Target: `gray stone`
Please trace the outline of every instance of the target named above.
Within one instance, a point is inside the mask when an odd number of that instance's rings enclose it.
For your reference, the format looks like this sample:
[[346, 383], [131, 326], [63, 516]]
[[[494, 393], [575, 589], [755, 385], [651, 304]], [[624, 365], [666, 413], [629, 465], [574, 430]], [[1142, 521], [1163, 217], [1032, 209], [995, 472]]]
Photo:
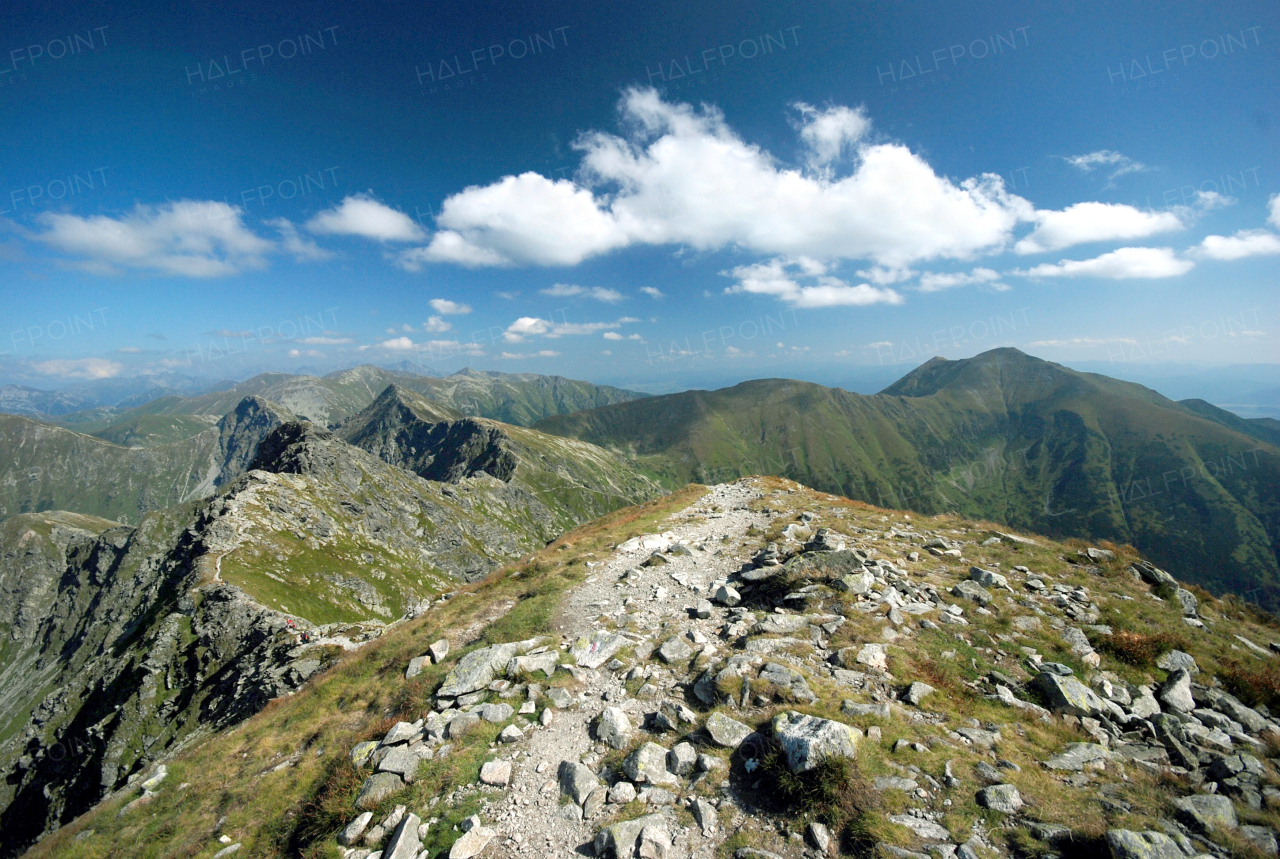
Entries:
[[463, 735], [468, 731], [476, 726], [480, 723], [481, 719], [479, 714], [472, 712], [459, 713], [451, 718], [446, 727], [445, 736], [450, 739], [455, 739]]
[[1274, 856], [1280, 853], [1280, 845], [1277, 841], [1276, 831], [1269, 827], [1254, 825], [1241, 825], [1238, 830], [1241, 835], [1253, 843], [1266, 855]]
[[371, 756], [379, 747], [379, 743], [372, 741], [365, 741], [356, 744], [353, 748], [350, 756], [353, 765], [357, 767], [363, 766], [368, 761]]
[[905, 700], [912, 705], [919, 707], [924, 698], [935, 691], [934, 687], [922, 682], [917, 681], [910, 684], [904, 695]]
[[489, 843], [497, 834], [495, 830], [482, 826], [476, 826], [464, 833], [452, 846], [449, 853], [449, 859], [471, 859], [481, 853]]
[[951, 834], [946, 828], [937, 823], [927, 819], [908, 814], [888, 815], [890, 822], [910, 828], [918, 837], [926, 840], [944, 842], [949, 842], [953, 841]]
[[213, 855], [213, 859], [226, 859], [238, 852], [242, 847], [242, 843], [234, 843], [220, 850]]
[[599, 740], [616, 749], [623, 749], [630, 743], [633, 729], [630, 719], [622, 709], [617, 707], [606, 707], [602, 712], [596, 727], [596, 735]]
[[719, 823], [717, 810], [708, 800], [699, 797], [694, 799], [690, 804], [690, 809], [696, 822], [705, 837], [715, 833]]
[[428, 654], [433, 663], [438, 663], [445, 659], [449, 653], [450, 649], [449, 643], [447, 639], [440, 639], [428, 646]]
[[1218, 794], [1197, 794], [1174, 800], [1178, 819], [1190, 828], [1203, 834], [1210, 834], [1215, 828], [1224, 829], [1235, 829], [1239, 824], [1233, 804], [1228, 797]]
[[478, 710], [479, 717], [483, 720], [490, 723], [499, 724], [511, 719], [514, 714], [514, 710], [511, 705], [504, 703], [487, 703], [480, 706]]
[[623, 647], [630, 642], [625, 636], [605, 630], [597, 630], [590, 636], [581, 637], [575, 641], [570, 653], [577, 665], [587, 668], [594, 669], [606, 663]]
[[419, 730], [411, 723], [399, 721], [387, 732], [382, 741], [382, 746], [391, 746], [409, 742], [419, 735]]
[[824, 824], [816, 821], [812, 821], [807, 825], [806, 833], [810, 842], [820, 853], [825, 855], [829, 852], [833, 842], [830, 832]]
[[657, 650], [658, 657], [665, 663], [670, 664], [686, 662], [691, 658], [693, 651], [683, 636], [673, 636], [662, 644]]
[[739, 847], [734, 854], [734, 859], [784, 859], [780, 855], [772, 852], [750, 847]]
[[524, 732], [517, 726], [513, 724], [505, 727], [498, 736], [499, 742], [506, 743], [515, 743], [525, 738]]
[[1097, 718], [1103, 716], [1121, 721], [1123, 713], [1117, 705], [1103, 699], [1074, 677], [1064, 676], [1047, 671], [1043, 671], [1032, 680], [1032, 685], [1042, 693], [1050, 710], [1060, 713]]
[[951, 594], [956, 597], [969, 600], [981, 606], [985, 606], [991, 603], [993, 599], [992, 595], [986, 590], [975, 582], [969, 581], [963, 581], [951, 588]]
[[1195, 660], [1191, 655], [1179, 650], [1170, 650], [1159, 657], [1156, 662], [1157, 667], [1168, 672], [1184, 669], [1193, 675], [1198, 674], [1200, 670]]
[[733, 607], [738, 605], [742, 602], [741, 594], [734, 588], [728, 585], [722, 585], [716, 591], [713, 597], [714, 601], [724, 606]]
[[337, 837], [338, 843], [344, 846], [352, 846], [358, 841], [368, 826], [372, 818], [372, 812], [366, 811], [359, 815], [342, 830]]
[[671, 805], [675, 800], [675, 795], [666, 789], [652, 786], [646, 786], [639, 793], [639, 799], [641, 802], [654, 807]]
[[355, 801], [357, 808], [368, 809], [378, 805], [382, 800], [404, 788], [404, 782], [398, 775], [388, 772], [379, 772], [369, 776], [362, 785]]
[[679, 776], [687, 776], [692, 773], [697, 760], [697, 751], [692, 744], [685, 742], [676, 745], [668, 752], [666, 766], [669, 771]]
[[415, 814], [409, 813], [404, 816], [396, 827], [382, 852], [383, 859], [415, 859], [422, 845], [417, 831], [422, 820]]
[[388, 753], [377, 767], [378, 772], [385, 772], [394, 773], [401, 777], [406, 783], [412, 783], [422, 759], [416, 751], [412, 751], [407, 748], [395, 748]]
[[879, 643], [867, 643], [862, 646], [855, 659], [857, 663], [877, 671], [883, 671], [887, 669], [887, 650], [886, 645]]
[[607, 801], [612, 804], [624, 805], [632, 801], [636, 798], [637, 794], [635, 787], [631, 782], [621, 781], [613, 785], [609, 790], [607, 796]]
[[714, 609], [712, 603], [708, 600], [703, 599], [699, 601], [695, 607], [694, 614], [698, 619], [710, 619]]
[[978, 804], [982, 807], [1007, 814], [1014, 814], [1024, 805], [1017, 788], [1011, 784], [1000, 784], [984, 788], [977, 792], [976, 797]]
[[558, 655], [554, 652], [549, 651], [540, 654], [516, 656], [509, 660], [505, 669], [505, 677], [513, 679], [525, 675], [533, 675], [540, 672], [547, 677], [553, 676], [558, 667]]
[[775, 662], [770, 662], [765, 665], [760, 672], [759, 679], [775, 686], [782, 690], [791, 700], [811, 702], [815, 701], [817, 697], [809, 687], [803, 675], [788, 666]]
[[1002, 738], [998, 731], [990, 731], [985, 729], [963, 726], [956, 729], [956, 733], [968, 740], [974, 747], [985, 750], [992, 749]]
[[732, 719], [717, 711], [712, 713], [708, 718], [705, 725], [706, 730], [714, 744], [723, 748], [736, 749], [754, 730], [742, 723]]
[[603, 785], [590, 793], [584, 800], [582, 804], [583, 815], [584, 819], [589, 819], [595, 816], [603, 807], [607, 799], [608, 791]]
[[561, 793], [569, 797], [580, 806], [590, 793], [600, 787], [600, 781], [589, 768], [579, 763], [565, 760], [560, 763], [558, 771], [559, 782]]
[[1144, 686], [1139, 689], [1128, 709], [1135, 716], [1141, 719], [1148, 719], [1160, 713], [1160, 706], [1149, 689]]
[[479, 775], [480, 781], [487, 785], [498, 787], [505, 787], [509, 784], [512, 774], [512, 765], [511, 761], [495, 760], [486, 762], [482, 765]]
[[998, 588], [1008, 588], [1008, 582], [1006, 577], [1000, 574], [977, 567], [971, 567], [969, 573], [970, 580], [985, 588], [995, 587]]
[[443, 697], [455, 697], [484, 689], [494, 680], [498, 672], [503, 672], [512, 658], [536, 647], [542, 639], [531, 639], [526, 641], [499, 644], [477, 649], [464, 655], [447, 674], [437, 694]]
[[628, 756], [623, 763], [623, 770], [631, 781], [638, 784], [676, 785], [680, 782], [667, 768], [667, 749], [652, 742], [647, 742]]
[[637, 856], [641, 859], [666, 859], [671, 843], [671, 839], [665, 819], [646, 824], [641, 830], [638, 841]]
[[1114, 829], [1107, 832], [1105, 838], [1114, 859], [1186, 859], [1186, 855], [1172, 838], [1163, 833], [1155, 831], [1134, 832], [1130, 830]]
[[852, 595], [864, 595], [870, 592], [875, 586], [875, 578], [870, 572], [862, 571], [838, 577], [831, 582], [831, 586], [836, 590], [846, 592]]
[[837, 756], [852, 758], [856, 756], [858, 743], [862, 736], [860, 731], [844, 723], [803, 714], [793, 711], [789, 711], [775, 715], [772, 726], [774, 736], [781, 746], [789, 768], [794, 772], [802, 772], [815, 768], [827, 758]]
[[1196, 706], [1191, 691], [1190, 673], [1185, 669], [1177, 669], [1170, 673], [1167, 679], [1160, 687], [1156, 696], [1164, 707], [1182, 713], [1190, 713]]
[[1100, 745], [1092, 743], [1071, 743], [1060, 753], [1044, 761], [1044, 765], [1050, 769], [1080, 772], [1087, 765], [1100, 760], [1107, 760], [1111, 759], [1111, 753], [1105, 748]]
[[430, 663], [430, 656], [419, 656], [411, 659], [406, 670], [405, 676], [406, 680], [411, 679], [419, 675], [425, 666]]
[[878, 776], [873, 779], [873, 786], [876, 791], [897, 790], [908, 792], [915, 791], [918, 787], [918, 783], [913, 779], [897, 776]]
[[595, 837], [593, 843], [595, 856], [599, 859], [632, 859], [642, 832], [650, 825], [665, 826], [665, 818], [660, 814], [654, 813], [630, 820], [619, 822], [600, 830]]
[[1183, 588], [1179, 587], [1174, 594], [1174, 598], [1183, 613], [1184, 617], [1197, 617], [1198, 613], [1198, 599], [1194, 594]]

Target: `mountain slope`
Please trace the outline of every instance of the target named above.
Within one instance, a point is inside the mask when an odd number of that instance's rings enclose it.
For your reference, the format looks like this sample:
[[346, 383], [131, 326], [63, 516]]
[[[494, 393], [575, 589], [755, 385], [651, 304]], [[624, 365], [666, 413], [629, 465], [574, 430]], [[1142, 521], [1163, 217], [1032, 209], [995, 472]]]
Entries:
[[62, 509], [128, 523], [148, 512], [206, 496], [241, 473], [251, 459], [258, 443], [270, 430], [295, 417], [267, 400], [246, 396], [213, 426], [182, 441], [136, 449], [18, 416], [0, 415], [0, 457], [5, 462], [0, 475], [0, 517], [32, 512]]
[[[63, 512], [21, 514], [0, 522], [0, 595], [9, 598], [1, 618], [0, 772], [8, 785], [0, 794], [0, 827], [19, 844], [74, 816], [151, 762], [205, 731], [231, 725], [299, 685], [342, 652], [377, 634], [383, 624], [424, 610], [440, 594], [537, 549], [589, 516], [661, 493], [655, 483], [634, 476], [602, 450], [597, 458], [612, 465], [608, 483], [580, 486], [570, 479], [585, 473], [567, 464], [551, 483], [527, 446], [537, 432], [515, 445], [514, 471], [507, 483], [477, 468], [446, 483], [422, 479], [306, 422], [293, 421], [266, 402], [248, 397], [220, 423], [221, 475], [240, 474], [210, 498], [148, 513], [135, 528]], [[591, 449], [584, 443], [550, 438], [560, 457]], [[71, 757], [40, 754], [57, 744], [78, 749]], [[315, 640], [299, 646], [293, 629], [309, 631]]]
[[715, 392], [690, 391], [544, 419], [534, 427], [626, 452], [642, 467], [673, 486], [689, 480], [715, 481], [752, 473], [780, 474], [855, 499], [930, 513], [951, 510], [1057, 536], [1080, 536], [1131, 543], [1182, 577], [1216, 591], [1246, 593], [1270, 606], [1280, 606], [1280, 449], [1202, 417], [1144, 387], [1070, 369], [1001, 348], [964, 361], [931, 360], [876, 396], [864, 396], [801, 382], [762, 379]]
[[[1259, 680], [1274, 670], [1275, 621], [1237, 600], [1194, 595], [1128, 549], [992, 532], [991, 525], [954, 516], [916, 517], [834, 497], [773, 477], [685, 490], [592, 523], [395, 629], [236, 728], [173, 755], [145, 787], [133, 783], [33, 848], [31, 858], [122, 859], [136, 855], [208, 857], [227, 848], [254, 857], [426, 856], [571, 856], [659, 856], [951, 856], [1263, 856], [1277, 825], [1277, 687]], [[435, 663], [421, 664], [430, 642], [451, 645]]]

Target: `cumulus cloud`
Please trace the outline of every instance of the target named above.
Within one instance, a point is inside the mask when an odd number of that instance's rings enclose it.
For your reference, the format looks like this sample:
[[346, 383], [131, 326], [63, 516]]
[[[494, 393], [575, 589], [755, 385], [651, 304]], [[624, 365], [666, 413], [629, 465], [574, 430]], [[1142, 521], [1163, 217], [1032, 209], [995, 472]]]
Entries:
[[638, 320], [628, 317], [624, 317], [614, 322], [580, 323], [554, 322], [536, 317], [521, 317], [507, 327], [502, 338], [507, 342], [521, 342], [531, 336], [544, 336], [552, 339], [575, 335], [588, 335], [603, 331], [617, 329], [624, 325]]
[[726, 293], [746, 293], [772, 295], [796, 307], [815, 308], [838, 306], [864, 306], [881, 303], [902, 304], [903, 297], [892, 289], [872, 286], [865, 283], [854, 286], [828, 273], [827, 266], [819, 261], [804, 257], [793, 259], [778, 257], [765, 262], [736, 267], [720, 274], [735, 278], [737, 283], [725, 289]]
[[875, 266], [865, 270], [856, 271], [857, 277], [879, 285], [886, 285], [907, 280], [918, 274], [915, 270], [908, 268], [887, 268]]
[[430, 307], [439, 314], [446, 315], [462, 315], [471, 313], [472, 309], [470, 305], [464, 303], [460, 303], [445, 299], [436, 298], [429, 301]]
[[574, 284], [558, 283], [549, 288], [540, 290], [541, 294], [556, 297], [566, 297], [583, 296], [607, 303], [614, 303], [622, 300], [623, 296], [618, 290], [600, 287], [585, 287]]
[[1209, 235], [1196, 247], [1190, 252], [1194, 255], [1215, 260], [1233, 260], [1251, 256], [1276, 254], [1280, 252], [1280, 237], [1264, 228], [1255, 230], [1241, 230], [1232, 236]]
[[1269, 199], [1268, 206], [1269, 212], [1268, 223], [1277, 228], [1280, 228], [1280, 194], [1276, 194]]
[[1114, 180], [1123, 175], [1150, 171], [1149, 167], [1116, 151], [1103, 149], [1077, 156], [1069, 156], [1065, 158], [1068, 164], [1086, 173], [1090, 173], [1098, 169], [1105, 170], [1108, 182], [1106, 187], [1114, 187]]
[[446, 321], [440, 316], [430, 316], [423, 326], [424, 331], [431, 333], [441, 333], [446, 332], [452, 329], [452, 324]]
[[344, 345], [351, 344], [355, 341], [349, 337], [319, 336], [312, 336], [298, 339], [297, 342], [308, 345]]
[[45, 230], [34, 237], [57, 251], [79, 258], [71, 265], [96, 274], [118, 274], [124, 269], [138, 269], [189, 277], [220, 277], [266, 266], [266, 256], [273, 248], [273, 243], [254, 234], [241, 220], [241, 209], [221, 202], [184, 200], [159, 206], [136, 205], [132, 212], [117, 219], [105, 216], [84, 217], [59, 213], [42, 213], [37, 220]]
[[1040, 210], [1035, 212], [1036, 228], [1031, 234], [1016, 243], [1014, 250], [1021, 255], [1057, 250], [1082, 243], [1091, 242], [1144, 238], [1158, 233], [1183, 229], [1185, 225], [1178, 215], [1172, 212], [1147, 212], [1128, 205], [1093, 202], [1082, 202], [1060, 211]]
[[521, 353], [501, 352], [500, 357], [506, 359], [525, 359], [533, 357], [558, 357], [562, 353], [552, 350], [541, 350], [535, 353]]
[[100, 358], [86, 358], [84, 359], [56, 359], [33, 363], [30, 368], [42, 375], [66, 378], [91, 379], [114, 378], [124, 369], [120, 363]]
[[146, 351], [138, 347], [120, 347], [115, 351], [120, 354], [142, 354]]
[[643, 339], [640, 334], [623, 335], [615, 331], [607, 331], [602, 335], [605, 340], [620, 341], [624, 340], [641, 341]]
[[1018, 222], [1032, 218], [1031, 204], [1007, 192], [1000, 177], [990, 174], [956, 183], [936, 173], [929, 164], [901, 144], [867, 142], [865, 115], [847, 108], [802, 111], [801, 139], [815, 164], [849, 148], [851, 166], [846, 176], [810, 175], [779, 165], [771, 154], [741, 139], [715, 107], [665, 103], [655, 90], [629, 89], [620, 102], [622, 125], [629, 129], [627, 138], [597, 130], [580, 136], [574, 145], [583, 155], [578, 184], [528, 173], [465, 189], [445, 200], [431, 244], [412, 253], [415, 261], [451, 261], [466, 265], [568, 265], [630, 245], [682, 245], [705, 251], [734, 246], [765, 254], [822, 258], [864, 258], [892, 268], [930, 258], [965, 258], [1004, 246]]
[[871, 122], [862, 108], [852, 109], [842, 106], [833, 106], [821, 111], [801, 101], [792, 106], [801, 114], [800, 137], [808, 149], [807, 160], [811, 168], [823, 168], [838, 159], [869, 131]]
[[1063, 260], [1055, 264], [1043, 264], [1028, 270], [1011, 272], [1017, 275], [1033, 277], [1069, 277], [1088, 276], [1115, 279], [1128, 279], [1141, 278], [1150, 279], [1171, 277], [1184, 274], [1195, 266], [1190, 260], [1179, 259], [1171, 248], [1124, 247], [1089, 260]]
[[649, 286], [639, 288], [641, 293], [648, 295], [656, 300], [664, 298], [666, 295], [657, 288]]
[[377, 344], [382, 348], [394, 351], [406, 351], [419, 348], [408, 336], [403, 336], [383, 341]]
[[281, 249], [293, 256], [296, 262], [324, 261], [333, 257], [334, 253], [318, 246], [314, 240], [301, 236], [293, 223], [284, 217], [265, 222], [270, 226], [275, 227], [280, 234]]
[[376, 200], [367, 194], [357, 194], [345, 198], [339, 205], [316, 214], [305, 226], [309, 231], [318, 234], [353, 235], [385, 242], [423, 241], [426, 234], [409, 216]]
[[926, 272], [921, 275], [920, 284], [920, 291], [925, 292], [940, 291], [951, 287], [974, 284], [991, 284], [995, 287], [995, 282], [999, 280], [1000, 274], [989, 268], [978, 267], [967, 273], [938, 273]]

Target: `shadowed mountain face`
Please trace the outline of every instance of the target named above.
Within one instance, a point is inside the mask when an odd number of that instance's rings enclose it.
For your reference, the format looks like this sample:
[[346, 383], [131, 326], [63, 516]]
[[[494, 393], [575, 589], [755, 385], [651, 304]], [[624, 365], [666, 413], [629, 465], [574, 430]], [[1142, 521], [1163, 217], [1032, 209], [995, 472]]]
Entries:
[[1211, 420], [1142, 386], [1075, 371], [1008, 349], [998, 349], [964, 361], [931, 360], [876, 396], [866, 396], [788, 380], [759, 380], [715, 392], [691, 391], [544, 419], [535, 428], [618, 449], [671, 486], [691, 480], [714, 482], [750, 473], [777, 473], [818, 488], [881, 505], [930, 513], [950, 510], [1052, 535], [1103, 538], [1132, 544], [1179, 576], [1218, 592], [1235, 591], [1274, 607], [1280, 605], [1280, 450], [1265, 441], [1269, 427], [1246, 420], [1247, 435], [1226, 419]]

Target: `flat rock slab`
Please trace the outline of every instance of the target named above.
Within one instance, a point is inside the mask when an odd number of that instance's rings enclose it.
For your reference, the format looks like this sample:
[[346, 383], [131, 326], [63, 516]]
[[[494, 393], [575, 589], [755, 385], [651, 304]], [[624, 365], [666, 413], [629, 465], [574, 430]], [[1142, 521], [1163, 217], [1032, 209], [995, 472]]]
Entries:
[[705, 725], [706, 730], [712, 742], [717, 746], [736, 749], [753, 731], [750, 727], [729, 717], [717, 711], [712, 713], [708, 718]]
[[577, 665], [592, 669], [598, 668], [606, 663], [621, 649], [629, 643], [629, 639], [622, 635], [604, 630], [598, 630], [588, 637], [584, 636], [576, 640], [571, 650], [571, 655]]
[[1068, 745], [1063, 752], [1048, 759], [1043, 764], [1050, 769], [1081, 772], [1087, 764], [1097, 761], [1110, 759], [1111, 753], [1105, 748], [1100, 745], [1091, 743], [1073, 743]]
[[470, 859], [480, 854], [497, 834], [495, 830], [481, 826], [476, 826], [461, 836], [452, 846], [449, 853], [449, 859]]
[[477, 649], [463, 656], [447, 675], [437, 693], [440, 697], [453, 698], [483, 689], [493, 681], [499, 672], [504, 672], [508, 663], [512, 658], [533, 649], [543, 642], [541, 637], [524, 641], [499, 644]]
[[623, 764], [623, 770], [632, 782], [637, 783], [679, 785], [679, 779], [667, 769], [668, 750], [657, 744], [648, 741], [626, 758]]
[[1164, 833], [1156, 831], [1147, 831], [1139, 832], [1128, 830], [1113, 829], [1107, 832], [1105, 838], [1114, 859], [1187, 859], [1185, 855], [1174, 840]]
[[355, 802], [356, 806], [362, 810], [369, 809], [375, 806], [388, 796], [404, 788], [405, 784], [399, 776], [393, 773], [381, 772], [369, 776], [362, 785]]
[[488, 786], [505, 787], [509, 784], [512, 774], [512, 763], [508, 761], [488, 761], [482, 765], [479, 775], [480, 781]]
[[1225, 829], [1235, 829], [1238, 825], [1238, 819], [1233, 804], [1229, 798], [1220, 794], [1198, 794], [1174, 800], [1174, 804], [1177, 809], [1177, 817], [1181, 822], [1198, 832], [1205, 834], [1212, 832], [1214, 828]]
[[890, 822], [910, 828], [918, 837], [926, 840], [942, 842], [951, 842], [953, 839], [950, 832], [944, 827], [939, 824], [924, 818], [917, 817], [907, 814], [889, 815]]
[[656, 813], [614, 824], [599, 831], [595, 837], [593, 845], [596, 859], [630, 859], [634, 854], [642, 833], [648, 827], [667, 829], [667, 820], [662, 814]]

